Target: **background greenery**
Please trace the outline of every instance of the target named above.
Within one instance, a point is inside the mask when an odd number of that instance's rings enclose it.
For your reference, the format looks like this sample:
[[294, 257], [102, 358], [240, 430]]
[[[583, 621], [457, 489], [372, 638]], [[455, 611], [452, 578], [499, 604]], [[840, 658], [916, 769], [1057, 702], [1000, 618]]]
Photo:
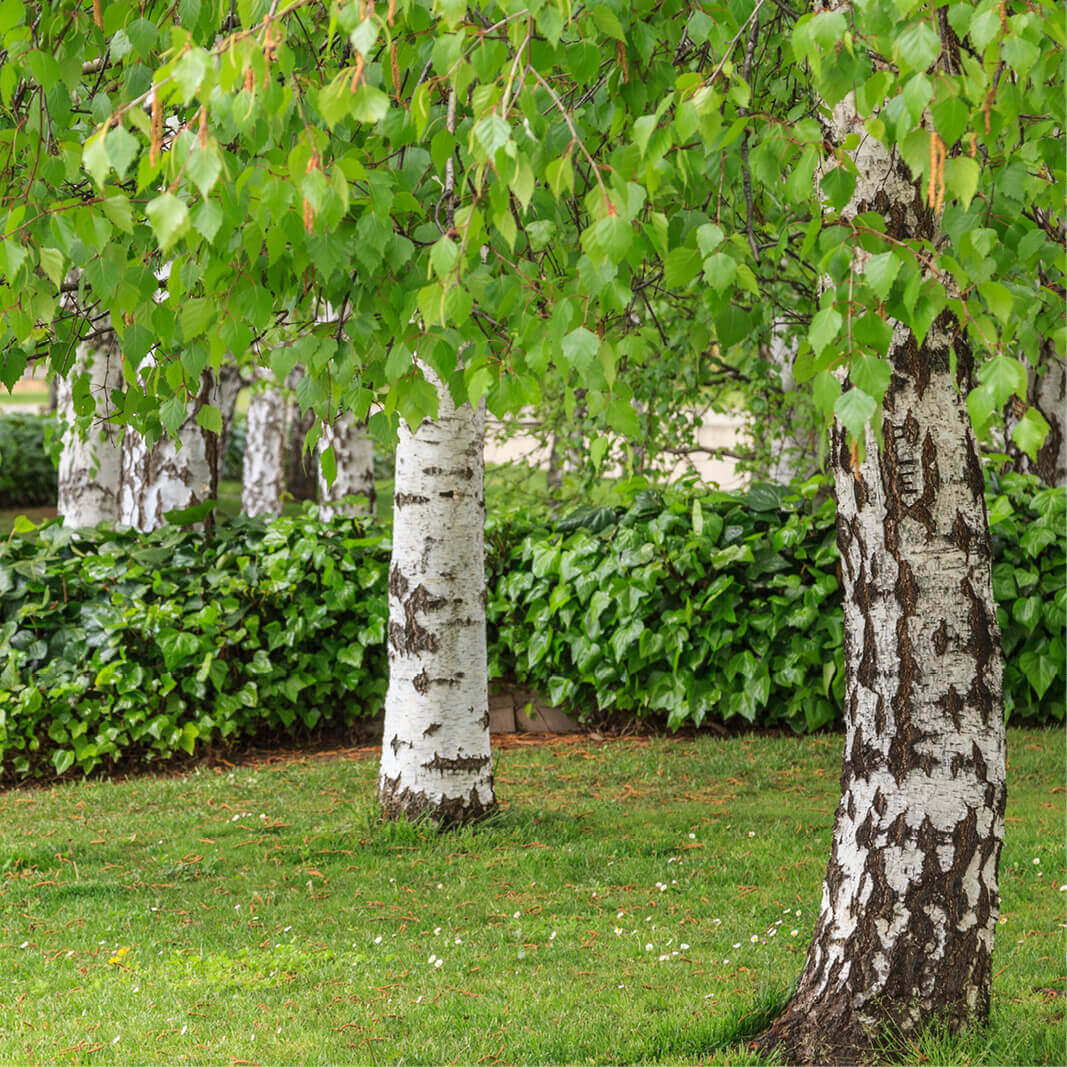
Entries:
[[[325, 723], [343, 727], [380, 710], [386, 684], [388, 528], [376, 522], [342, 519], [323, 524], [310, 509], [267, 523], [242, 517], [219, 523], [210, 537], [171, 526], [148, 536], [105, 528], [74, 535], [54, 521], [31, 537], [12, 537], [0, 552], [0, 758], [8, 777], [113, 767], [121, 759], [149, 760], [239, 738], [303, 737]], [[807, 500], [758, 484], [744, 494], [617, 489], [616, 503], [579, 509], [562, 518], [496, 508], [486, 527], [490, 674], [522, 682], [583, 716], [661, 715], [672, 728], [715, 721], [814, 731], [839, 717], [842, 679], [841, 623], [832, 500], [819, 501], [817, 482]], [[1005, 651], [1005, 710], [1047, 722], [1063, 720], [1065, 603], [1064, 490], [1039, 490], [1033, 478], [1010, 473], [990, 482], [989, 503], [995, 550], [994, 576]]]

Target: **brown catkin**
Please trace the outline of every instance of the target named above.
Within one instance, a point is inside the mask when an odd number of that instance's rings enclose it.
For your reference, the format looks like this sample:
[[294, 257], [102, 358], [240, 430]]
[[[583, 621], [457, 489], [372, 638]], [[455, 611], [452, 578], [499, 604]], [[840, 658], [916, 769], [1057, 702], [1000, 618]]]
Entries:
[[365, 63], [362, 53], [357, 53], [355, 67], [351, 83], [351, 91], [355, 92], [361, 83], [363, 78], [363, 74]]
[[93, 0], [93, 16], [95, 25], [102, 30], [103, 28], [102, 11], [101, 0]]
[[206, 149], [208, 141], [207, 134], [207, 119], [206, 106], [201, 105], [199, 112], [199, 144], [201, 149]]

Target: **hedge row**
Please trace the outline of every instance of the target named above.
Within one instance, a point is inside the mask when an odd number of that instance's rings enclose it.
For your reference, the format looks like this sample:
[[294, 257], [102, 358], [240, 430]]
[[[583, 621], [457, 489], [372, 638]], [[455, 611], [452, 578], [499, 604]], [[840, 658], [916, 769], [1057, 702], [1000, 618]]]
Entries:
[[[323, 524], [307, 512], [269, 523], [244, 518], [222, 525], [211, 539], [170, 527], [148, 537], [103, 529], [75, 539], [57, 524], [45, 525], [36, 539], [14, 539], [0, 549], [0, 767], [6, 777], [108, 767], [120, 759], [149, 759], [239, 737], [303, 734], [322, 723], [346, 724], [380, 709], [386, 684], [387, 530], [342, 519]], [[832, 501], [816, 508], [783, 501], [784, 491], [757, 485], [746, 494], [640, 494], [625, 507], [580, 510], [551, 525], [513, 516], [497, 516], [486, 526], [490, 673], [522, 682], [580, 713], [664, 714], [672, 727], [718, 719], [814, 731], [838, 717], [843, 683], [841, 623]], [[1033, 480], [1011, 474], [990, 487], [995, 586], [1006, 654], [1005, 693], [1007, 711], [1048, 721], [1063, 720], [1065, 600], [1064, 492], [1038, 490]]]
[[48, 450], [48, 439], [55, 421], [54, 417], [19, 413], [6, 413], [0, 416], [0, 508], [54, 506], [57, 496], [57, 471]]

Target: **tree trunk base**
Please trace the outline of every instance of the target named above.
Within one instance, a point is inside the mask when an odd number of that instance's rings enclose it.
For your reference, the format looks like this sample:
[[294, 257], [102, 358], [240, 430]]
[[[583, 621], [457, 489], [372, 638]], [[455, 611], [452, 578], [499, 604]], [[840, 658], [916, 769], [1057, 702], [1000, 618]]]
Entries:
[[382, 818], [386, 820], [433, 821], [442, 829], [449, 829], [474, 823], [496, 812], [498, 808], [495, 798], [489, 803], [483, 802], [474, 787], [468, 796], [435, 798], [409, 788], [399, 789], [400, 778], [381, 777], [377, 792]]
[[804, 1067], [811, 1065], [845, 1065], [884, 1062], [885, 1057], [863, 1027], [859, 1026], [845, 1005], [836, 1013], [821, 1007], [817, 1012], [787, 1008], [764, 1033], [750, 1042], [749, 1049], [763, 1055], [777, 1054], [786, 1064]]

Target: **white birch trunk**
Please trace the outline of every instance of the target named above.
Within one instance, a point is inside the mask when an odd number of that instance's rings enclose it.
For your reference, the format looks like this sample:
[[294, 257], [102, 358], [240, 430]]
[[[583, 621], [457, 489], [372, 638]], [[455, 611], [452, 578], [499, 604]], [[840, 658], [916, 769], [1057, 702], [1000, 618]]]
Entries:
[[[346, 412], [324, 428], [318, 443], [318, 481], [319, 513], [321, 518], [328, 520], [338, 515], [373, 515], [376, 511], [376, 499], [373, 443], [364, 426]], [[322, 453], [332, 445], [336, 467], [336, 477], [332, 486], [328, 485], [321, 464]]]
[[218, 476], [218, 436], [196, 423], [196, 413], [205, 404], [217, 404], [217, 380], [210, 370], [202, 376], [201, 390], [178, 433], [178, 443], [164, 434], [152, 447], [135, 431], [127, 429], [123, 444], [119, 523], [149, 533], [164, 525], [166, 512], [198, 505], [217, 496]]
[[[120, 352], [115, 334], [109, 330], [96, 341], [79, 345], [74, 364], [67, 378], [56, 380], [56, 410], [63, 437], [63, 445], [58, 468], [58, 494], [57, 509], [66, 526], [75, 528], [95, 526], [105, 522], [115, 523], [119, 516], [119, 491], [121, 468], [120, 428], [108, 421], [114, 410], [110, 391], [123, 388]], [[83, 374], [87, 375], [89, 392], [96, 404], [90, 427], [78, 427], [74, 409], [73, 392], [74, 382]]]
[[267, 386], [264, 381], [270, 378], [269, 372], [261, 370], [256, 374], [261, 383], [252, 394], [247, 413], [245, 449], [243, 460], [242, 495], [242, 513], [252, 516], [279, 516], [282, 512], [282, 496], [286, 486], [286, 472], [285, 465], [288, 397], [285, 391], [272, 384]]
[[485, 616], [483, 454], [485, 406], [455, 408], [447, 390], [424, 368], [424, 374], [438, 387], [439, 418], [424, 421], [414, 434], [401, 421], [396, 461], [393, 545], [389, 585], [389, 686], [387, 694], [378, 795], [386, 816], [428, 816], [453, 826], [479, 817], [495, 809], [489, 734]]
[[[934, 1022], [956, 1031], [988, 1017], [1005, 795], [1005, 765], [1000, 642], [991, 585], [991, 546], [980, 463], [966, 408], [973, 359], [954, 320], [946, 313], [933, 325], [921, 346], [906, 327], [896, 322], [887, 358], [894, 374], [883, 404], [884, 448], [868, 430], [863, 461], [855, 461], [845, 432], [836, 425], [832, 445], [845, 608], [846, 736], [841, 789], [819, 920], [797, 992], [758, 1046], [780, 1049], [791, 1062], [843, 1063], [870, 1059], [887, 1029], [906, 1036]], [[848, 215], [875, 209], [885, 215], [889, 234], [900, 241], [920, 236], [936, 244], [938, 223], [902, 162], [864, 135], [853, 157], [860, 175]], [[834, 109], [829, 139], [840, 146], [849, 132], [862, 129], [851, 94]]]
[[783, 485], [810, 477], [817, 467], [812, 427], [803, 425], [795, 406], [797, 399], [793, 367], [797, 352], [797, 339], [787, 337], [783, 323], [776, 321], [772, 326], [768, 357], [778, 372], [782, 401], [778, 419], [753, 425], [753, 435], [758, 437], [769, 432], [772, 436], [766, 444], [770, 454], [770, 461], [765, 473], [766, 479], [773, 483]]

